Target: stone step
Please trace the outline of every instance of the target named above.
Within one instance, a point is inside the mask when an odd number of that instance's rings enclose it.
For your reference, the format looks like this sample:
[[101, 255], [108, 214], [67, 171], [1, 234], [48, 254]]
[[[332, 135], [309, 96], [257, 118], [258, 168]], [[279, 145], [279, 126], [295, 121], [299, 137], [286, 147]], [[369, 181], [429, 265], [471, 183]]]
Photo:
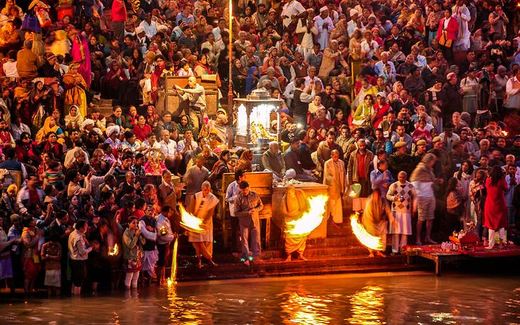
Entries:
[[341, 236], [325, 238], [307, 239], [307, 248], [324, 247], [330, 247], [351, 246], [355, 246], [359, 245], [359, 242], [353, 233], [349, 232]]
[[[413, 265], [406, 265], [404, 256], [394, 256], [385, 258], [352, 257], [317, 259], [310, 259], [306, 261], [296, 261], [286, 262], [282, 259], [265, 260], [260, 264], [253, 263], [248, 267], [240, 263], [232, 263], [220, 264], [216, 267], [211, 267], [205, 266], [200, 270], [196, 268], [194, 259], [180, 264], [178, 270], [178, 281], [187, 281], [216, 279], [249, 278], [275, 276], [288, 276], [321, 274], [346, 273], [382, 272], [405, 271], [419, 270], [425, 267], [421, 264]], [[219, 259], [215, 261], [219, 264]]]
[[[304, 253], [305, 257], [310, 259], [339, 258], [359, 258], [368, 255], [368, 251], [365, 247], [358, 245], [353, 245], [351, 246], [342, 246], [320, 247], [307, 247]], [[275, 261], [279, 259], [282, 260], [286, 258], [286, 254], [283, 250], [271, 249], [262, 251], [262, 259], [269, 261]], [[225, 263], [235, 263], [239, 261], [240, 254], [236, 253], [233, 254], [225, 253], [220, 254], [215, 252], [214, 259]], [[184, 250], [179, 255], [179, 261], [186, 261], [192, 259], [195, 253], [192, 249]]]
[[[366, 248], [358, 246], [348, 246], [346, 247], [325, 247], [311, 248], [307, 247], [304, 254], [307, 258], [331, 257], [358, 256], [361, 255], [369, 254]], [[265, 259], [273, 259], [285, 257], [285, 253], [279, 250], [271, 250], [262, 252], [262, 257]]]

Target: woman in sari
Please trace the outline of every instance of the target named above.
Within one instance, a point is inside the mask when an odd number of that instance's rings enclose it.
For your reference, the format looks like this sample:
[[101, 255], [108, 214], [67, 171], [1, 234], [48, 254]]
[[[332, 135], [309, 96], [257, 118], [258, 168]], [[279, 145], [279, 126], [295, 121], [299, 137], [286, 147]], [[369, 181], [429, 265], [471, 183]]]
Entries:
[[76, 105], [79, 109], [79, 114], [82, 116], [86, 116], [87, 112], [87, 99], [85, 90], [88, 86], [87, 82], [79, 72], [80, 64], [78, 63], [72, 63], [69, 67], [69, 71], [64, 75], [63, 80], [66, 89], [65, 96], [65, 107], [67, 108], [72, 105]]
[[357, 106], [357, 108], [353, 116], [352, 124], [357, 127], [370, 126], [372, 120], [374, 116], [374, 103], [373, 96], [368, 93], [365, 97], [363, 102]]
[[65, 128], [68, 130], [75, 130], [79, 129], [79, 128], [83, 122], [84, 118], [83, 117], [79, 112], [78, 106], [74, 105], [73, 105], [69, 108], [69, 112], [65, 117]]
[[37, 112], [40, 105], [44, 105], [47, 100], [49, 96], [50, 89], [46, 88], [42, 80], [38, 80], [34, 82], [34, 88], [30, 91], [29, 96], [29, 100], [30, 108], [31, 112]]
[[[87, 39], [80, 34], [77, 29], [72, 29], [69, 33], [69, 37], [71, 40], [72, 47], [71, 50], [71, 54], [74, 63], [79, 63], [78, 71], [82, 76], [87, 86], [90, 87], [92, 77], [91, 72], [91, 67], [90, 52], [88, 43]], [[85, 114], [82, 115], [85, 116]]]
[[40, 143], [46, 140], [48, 134], [51, 133], [55, 133], [57, 137], [62, 137], [59, 139], [63, 142], [64, 142], [63, 138], [64, 136], [63, 131], [56, 123], [55, 119], [51, 116], [50, 116], [45, 119], [43, 127], [37, 132], [36, 137], [36, 143]]

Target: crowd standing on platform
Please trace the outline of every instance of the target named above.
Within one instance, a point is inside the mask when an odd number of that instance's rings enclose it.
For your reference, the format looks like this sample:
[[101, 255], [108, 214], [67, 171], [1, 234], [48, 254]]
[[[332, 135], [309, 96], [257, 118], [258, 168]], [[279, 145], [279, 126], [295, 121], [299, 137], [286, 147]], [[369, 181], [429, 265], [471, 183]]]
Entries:
[[[495, 232], [503, 245], [516, 232], [520, 211], [520, 30], [520, 16], [516, 1], [472, 0], [420, 1], [326, 0], [234, 1], [231, 33], [227, 1], [115, 0], [6, 0], [0, 13], [0, 172], [2, 181], [0, 205], [0, 281], [12, 289], [23, 286], [27, 295], [37, 286], [46, 286], [51, 294], [81, 294], [82, 288], [94, 293], [100, 288], [136, 288], [139, 283], [164, 282], [173, 239], [180, 233], [178, 201], [204, 222], [205, 233], [188, 235], [196, 251], [198, 267], [203, 267], [203, 258], [213, 266], [213, 228], [219, 221], [213, 219], [219, 201], [228, 200], [235, 237], [245, 264], [261, 256], [258, 213], [263, 202], [243, 179], [243, 172], [268, 169], [279, 179], [322, 182], [329, 185], [330, 222], [342, 223], [349, 208], [348, 193], [355, 189], [361, 197], [370, 197], [365, 228], [377, 235], [391, 234], [392, 252], [398, 253], [414, 234], [416, 244], [445, 240], [452, 231], [473, 228], [491, 249], [495, 244]], [[230, 77], [235, 97], [243, 97], [260, 87], [274, 98], [283, 98], [281, 144], [272, 142], [257, 165], [250, 150], [233, 146], [234, 119], [231, 106], [224, 105]], [[181, 116], [163, 108], [164, 76], [189, 77], [187, 88], [173, 90], [189, 108]], [[221, 103], [215, 116], [207, 116], [204, 89], [196, 78], [217, 73]], [[221, 188], [223, 173], [236, 173], [235, 182], [226, 189]], [[104, 115], [98, 103], [111, 98], [113, 111]], [[175, 184], [178, 176], [185, 185], [184, 192]], [[228, 45], [230, 37], [234, 40], [230, 58]]]

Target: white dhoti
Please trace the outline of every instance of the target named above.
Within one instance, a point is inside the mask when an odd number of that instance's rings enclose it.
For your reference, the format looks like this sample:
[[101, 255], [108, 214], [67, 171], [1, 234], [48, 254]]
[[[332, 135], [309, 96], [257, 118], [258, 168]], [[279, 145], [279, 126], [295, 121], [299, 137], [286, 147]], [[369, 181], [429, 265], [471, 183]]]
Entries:
[[389, 232], [390, 234], [394, 234], [411, 235], [412, 233], [412, 228], [411, 213], [407, 212], [393, 211], [394, 220], [390, 221]]
[[155, 267], [158, 260], [158, 253], [157, 249], [155, 249], [151, 251], [144, 251], [143, 258], [142, 267], [142, 271], [147, 271], [151, 273], [155, 274]]

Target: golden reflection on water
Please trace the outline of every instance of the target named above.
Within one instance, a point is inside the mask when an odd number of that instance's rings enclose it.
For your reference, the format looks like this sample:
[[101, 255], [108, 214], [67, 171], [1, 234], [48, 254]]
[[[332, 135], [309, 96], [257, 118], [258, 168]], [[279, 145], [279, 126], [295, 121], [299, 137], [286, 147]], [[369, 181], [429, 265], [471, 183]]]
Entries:
[[176, 291], [177, 289], [175, 285], [170, 285], [172, 286], [168, 286], [168, 303], [169, 301], [168, 309], [170, 313], [169, 320], [173, 323], [178, 323], [181, 319], [183, 324], [190, 325], [207, 324], [211, 324], [211, 314], [205, 312], [205, 307], [202, 303], [195, 301], [191, 299], [186, 299], [178, 296]]
[[384, 307], [383, 288], [379, 286], [368, 285], [353, 294], [350, 300], [351, 306], [351, 317], [345, 320], [350, 324], [361, 324], [365, 325], [382, 324], [386, 324], [384, 317]]
[[316, 325], [323, 324], [328, 324], [331, 322], [331, 318], [323, 313], [328, 312], [328, 304], [332, 303], [332, 300], [321, 297], [311, 295], [301, 288], [286, 288], [285, 292], [280, 295], [282, 299], [280, 303], [283, 321], [283, 324], [312, 324]]

